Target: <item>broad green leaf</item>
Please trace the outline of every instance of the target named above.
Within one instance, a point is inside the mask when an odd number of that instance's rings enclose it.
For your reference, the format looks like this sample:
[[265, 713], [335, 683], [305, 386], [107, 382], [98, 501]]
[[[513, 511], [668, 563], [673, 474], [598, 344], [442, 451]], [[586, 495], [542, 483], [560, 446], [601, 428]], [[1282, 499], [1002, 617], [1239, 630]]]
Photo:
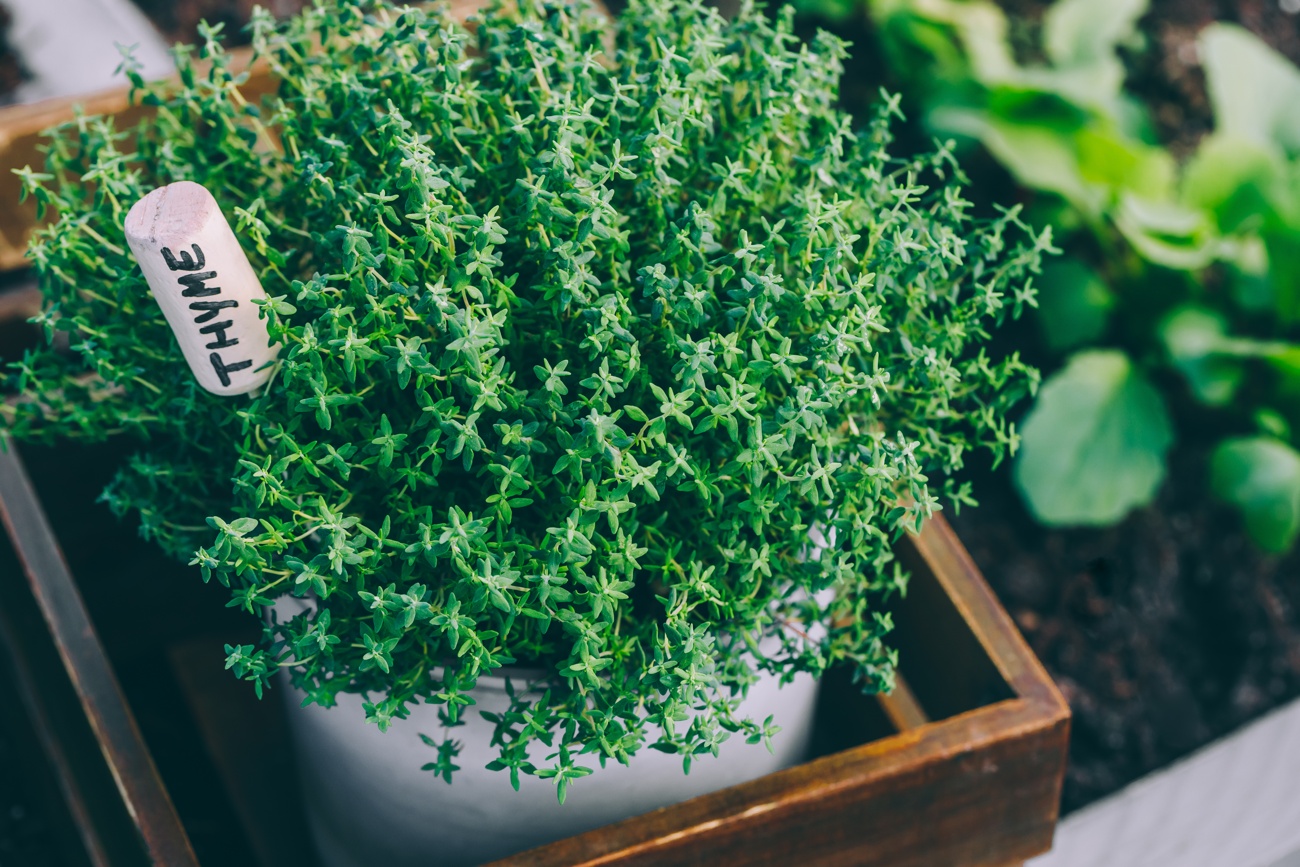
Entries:
[[1115, 299], [1109, 287], [1098, 273], [1077, 259], [1057, 259], [1046, 265], [1039, 283], [1038, 305], [1039, 319], [1049, 346], [1057, 352], [1095, 341], [1104, 333]]
[[1278, 317], [1283, 323], [1290, 324], [1300, 321], [1300, 228], [1279, 226], [1263, 233], [1269, 264], [1269, 281], [1272, 292], [1272, 303]]
[[1283, 341], [1270, 341], [1247, 338], [1228, 338], [1224, 342], [1220, 351], [1226, 355], [1248, 358], [1258, 358], [1268, 361], [1276, 368], [1284, 372], [1293, 374], [1300, 373], [1300, 345]]
[[1136, 22], [1147, 10], [1148, 0], [1060, 0], [1048, 8], [1044, 17], [1044, 49], [1059, 78], [1054, 89], [1067, 94], [1080, 103], [1091, 105], [1113, 115], [1122, 88], [1126, 70], [1116, 51], [1120, 45], [1133, 41], [1137, 36]]
[[834, 22], [841, 23], [848, 21], [858, 14], [859, 8], [858, 0], [801, 0], [798, 6], [800, 13], [807, 14]]
[[1093, 65], [1062, 68], [1053, 68], [1038, 66], [1022, 67], [1016, 79], [1022, 86], [1035, 88], [1043, 92], [1052, 94], [1092, 113], [1107, 119], [1117, 119], [1121, 111], [1125, 70], [1120, 58], [1116, 57], [1108, 62]]
[[988, 116], [1008, 124], [1046, 129], [1068, 138], [1095, 121], [1093, 114], [1050, 88], [1021, 83], [1001, 85], [988, 88], [985, 104]]
[[987, 0], [870, 0], [872, 20], [896, 28], [904, 24], [911, 35], [916, 31], [925, 32], [922, 22], [942, 25], [953, 32], [963, 49], [971, 77], [977, 82], [987, 85], [1014, 81], [1018, 70], [1007, 37], [1008, 21], [1000, 8]]
[[1037, 403], [1023, 424], [1020, 454], [1015, 466], [1015, 479], [1031, 510], [1041, 522], [1053, 525], [1104, 525], [1118, 521], [1132, 509], [1151, 502], [1165, 473], [1165, 456], [1174, 436], [1162, 398], [1120, 350], [1099, 350], [1076, 354], [1066, 367], [1043, 384]]
[[1220, 239], [1204, 212], [1165, 201], [1153, 201], [1130, 194], [1123, 194], [1113, 215], [1115, 225], [1139, 254], [1150, 262], [1177, 270], [1195, 271], [1206, 267], [1214, 261], [1218, 252]]
[[946, 18], [956, 26], [966, 50], [974, 79], [986, 85], [1014, 80], [1017, 69], [1007, 36], [1008, 24], [1006, 16], [999, 7], [985, 0], [935, 3], [931, 0], [923, 0], [922, 7], [942, 7]]
[[1231, 233], [1248, 223], [1258, 224], [1261, 215], [1271, 209], [1270, 197], [1283, 178], [1284, 164], [1274, 149], [1261, 146], [1243, 138], [1217, 133], [1204, 139], [1184, 169], [1182, 184], [1182, 196], [1187, 205], [1213, 213], [1220, 232]]
[[1280, 552], [1289, 550], [1300, 531], [1300, 455], [1287, 444], [1273, 438], [1261, 436], [1228, 440], [1217, 447], [1211, 462], [1212, 485], [1216, 494], [1241, 509], [1248, 533], [1257, 544], [1269, 551]]
[[1137, 35], [1137, 21], [1148, 10], [1149, 0], [1059, 0], [1049, 7], [1044, 15], [1043, 34], [1045, 53], [1054, 64], [1061, 67], [1086, 65], [1116, 59], [1116, 49], [1122, 44], [1132, 41]]
[[1103, 193], [1085, 182], [1081, 174], [1077, 155], [1071, 138], [1056, 131], [1035, 126], [1009, 123], [978, 111], [944, 107], [930, 115], [931, 125], [942, 131], [970, 136], [977, 139], [1025, 186], [1059, 194], [1090, 219], [1099, 218], [1104, 200]]
[[1074, 139], [1081, 175], [1086, 182], [1106, 186], [1115, 190], [1117, 195], [1128, 193], [1148, 201], [1160, 201], [1171, 199], [1174, 193], [1177, 170], [1173, 157], [1164, 149], [1144, 144], [1100, 123], [1095, 123], [1078, 131]]
[[1254, 413], [1254, 421], [1261, 431], [1276, 438], [1283, 439], [1291, 439], [1291, 426], [1284, 417], [1276, 411], [1268, 408], [1261, 408]]
[[[928, 71], [925, 86], [932, 87], [941, 82], [962, 82], [970, 79], [969, 65], [965, 51], [957, 35], [950, 26], [922, 18], [906, 10], [896, 13], [877, 10], [877, 3], [872, 0], [869, 15], [880, 35], [880, 44], [891, 68], [900, 69], [923, 67]], [[895, 3], [880, 3], [881, 6], [907, 5]]]
[[1243, 27], [1218, 22], [1201, 31], [1199, 49], [1206, 75], [1207, 86], [1218, 132], [1247, 140], [1258, 145], [1275, 145], [1292, 154], [1300, 152], [1300, 70]]
[[1296, 234], [1300, 236], [1300, 155], [1288, 161], [1279, 182], [1270, 186], [1273, 197], [1272, 202], [1278, 221]]
[[1300, 345], [1283, 341], [1236, 337], [1228, 334], [1228, 323], [1224, 316], [1215, 310], [1195, 305], [1184, 305], [1170, 313], [1160, 324], [1158, 332], [1173, 362], [1187, 377], [1196, 396], [1213, 406], [1227, 403], [1232, 397], [1245, 372], [1241, 364], [1242, 359], [1259, 359], [1286, 373], [1300, 373]]

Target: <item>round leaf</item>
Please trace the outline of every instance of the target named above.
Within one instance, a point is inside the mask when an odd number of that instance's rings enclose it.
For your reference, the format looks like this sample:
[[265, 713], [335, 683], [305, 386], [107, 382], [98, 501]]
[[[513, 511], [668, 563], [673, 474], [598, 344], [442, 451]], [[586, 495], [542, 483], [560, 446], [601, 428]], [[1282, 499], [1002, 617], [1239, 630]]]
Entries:
[[1129, 510], [1150, 502], [1165, 474], [1165, 455], [1172, 441], [1171, 425], [1161, 397], [1121, 351], [1107, 350], [1081, 353], [1073, 357], [1067, 367], [1047, 380], [1023, 427], [1021, 450], [1015, 469], [1016, 480], [1032, 511], [1042, 523], [1058, 525], [1080, 524], [1101, 525], [1119, 521]]
[[1250, 536], [1261, 547], [1274, 552], [1283, 552], [1291, 547], [1300, 531], [1300, 454], [1282, 441], [1262, 436], [1229, 440], [1220, 445], [1212, 458], [1211, 471], [1213, 488], [1216, 494], [1240, 509]]

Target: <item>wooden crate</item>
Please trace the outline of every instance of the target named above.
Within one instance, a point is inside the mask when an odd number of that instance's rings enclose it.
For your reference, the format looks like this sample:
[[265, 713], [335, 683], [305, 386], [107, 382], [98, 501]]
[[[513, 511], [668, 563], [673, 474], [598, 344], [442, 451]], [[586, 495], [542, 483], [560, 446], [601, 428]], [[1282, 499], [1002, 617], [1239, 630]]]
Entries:
[[[222, 643], [253, 640], [256, 630], [224, 609], [223, 588], [202, 586], [191, 571], [169, 564], [92, 502], [117, 454], [112, 446], [94, 451], [28, 451], [53, 527], [14, 450], [0, 451], [0, 512], [13, 547], [0, 546], [0, 602], [21, 598], [32, 616], [11, 616], [5, 636], [15, 648], [46, 642], [52, 652], [29, 654], [38, 668], [27, 704], [68, 723], [51, 727], [45, 744], [90, 863], [286, 867], [314, 864], [297, 800], [284, 794], [296, 778], [279, 701], [260, 702], [222, 668]], [[1065, 760], [1069, 717], [1066, 705], [946, 524], [937, 519], [902, 552], [914, 574], [909, 596], [893, 611], [905, 678], [894, 696], [865, 698], [838, 672], [828, 677], [818, 711], [815, 758], [795, 768], [562, 841], [500, 862], [507, 865], [797, 864], [802, 865], [1000, 865], [1017, 863], [1050, 847]], [[0, 271], [21, 266], [34, 209], [13, 207], [19, 188], [9, 168], [40, 164], [39, 131], [72, 117], [73, 106], [132, 120], [124, 89], [0, 111]], [[0, 277], [0, 358], [11, 357], [31, 335], [11, 322], [37, 312], [39, 297], [24, 278]], [[253, 67], [249, 92], [266, 92], [274, 85], [263, 69]], [[462, 17], [476, 9], [477, 0], [456, 0]]]
[[[864, 698], [838, 672], [829, 676], [818, 713], [816, 758], [800, 766], [499, 861], [504, 865], [927, 865], [1001, 865], [1018, 863], [1049, 848], [1057, 815], [1069, 721], [1068, 708], [945, 522], [937, 518], [901, 552], [914, 574], [907, 599], [893, 611], [906, 686], [891, 697]], [[179, 599], [201, 584], [189, 570], [165, 565], [105, 514], [106, 530], [95, 535], [83, 514], [63, 520], [62, 534], [81, 579], [75, 581], [14, 448], [0, 455], [0, 512], [61, 658], [146, 854], [154, 864], [312, 865], [304, 823], [290, 791], [296, 778], [279, 701], [256, 701], [249, 688], [222, 671], [221, 643], [232, 639], [229, 620], [215, 625], [211, 616], [222, 610], [214, 595], [180, 606], [174, 617], [154, 611], [104, 615], [105, 583], [129, 580], [104, 574], [103, 564], [127, 562], [131, 597], [150, 598], [157, 591]], [[127, 679], [139, 656], [165, 657], [189, 711], [182, 720], [138, 726], [132, 710], [157, 687], [122, 691], [113, 674], [118, 659]], [[46, 452], [41, 490], [67, 496], [82, 477], [76, 456]], [[161, 738], [170, 752], [211, 758], [203, 767], [151, 760]], [[223, 799], [225, 806], [195, 808], [169, 796], [180, 787]], [[218, 817], [220, 845], [190, 846]], [[89, 467], [107, 463], [97, 451], [83, 462]], [[106, 640], [98, 639], [93, 609]]]

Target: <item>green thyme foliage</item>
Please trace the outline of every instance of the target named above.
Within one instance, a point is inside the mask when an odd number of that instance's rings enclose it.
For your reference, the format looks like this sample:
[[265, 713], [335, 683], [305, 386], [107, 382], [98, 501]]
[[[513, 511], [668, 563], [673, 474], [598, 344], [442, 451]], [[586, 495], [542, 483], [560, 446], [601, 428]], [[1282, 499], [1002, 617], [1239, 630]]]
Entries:
[[[83, 118], [52, 140], [47, 172], [26, 174], [26, 190], [60, 215], [33, 251], [47, 295], [46, 329], [71, 334], [72, 354], [32, 353], [10, 375], [29, 396], [8, 422], [20, 436], [95, 439], [124, 431], [144, 441], [104, 496], [116, 512], [139, 514], [145, 534], [231, 589], [234, 604], [261, 618], [282, 594], [311, 597], [311, 611], [267, 626], [263, 645], [229, 648], [229, 667], [262, 689], [281, 668], [322, 706], [344, 691], [368, 693], [368, 718], [383, 727], [423, 700], [454, 723], [471, 707], [475, 679], [514, 662], [546, 667], [545, 694], [521, 690], [496, 722], [497, 768], [555, 779], [562, 791], [589, 766], [652, 746], [692, 761], [734, 733], [762, 741], [773, 728], [735, 711], [759, 671], [787, 677], [847, 663], [873, 691], [892, 683], [886, 599], [903, 585], [890, 544], [939, 505], [927, 477], [957, 468], [972, 447], [1003, 455], [1017, 440], [1004, 412], [1037, 381], [1015, 357], [995, 361], [981, 349], [991, 327], [1032, 297], [1030, 277], [1049, 238], [1028, 235], [1013, 213], [980, 223], [960, 196], [949, 150], [909, 162], [889, 157], [888, 103], [859, 137], [834, 105], [843, 45], [824, 37], [807, 46], [751, 8], [729, 23], [694, 2], [636, 2], [613, 24], [590, 8], [527, 2], [483, 13], [470, 34], [442, 11], [396, 10], [382, 3], [325, 2], [284, 25], [256, 18], [253, 43], [282, 79], [278, 95], [261, 109], [245, 102], [215, 40], [203, 49], [209, 72], [181, 53], [181, 87], [139, 87], [158, 114], [131, 131]], [[206, 184], [223, 205], [272, 298], [264, 311], [283, 350], [278, 371], [261, 394], [223, 400], [198, 389], [122, 241], [125, 210], [152, 187], [184, 178]], [[446, 742], [429, 768], [450, 778], [456, 745]], [[809, 546], [814, 524], [834, 543]]]

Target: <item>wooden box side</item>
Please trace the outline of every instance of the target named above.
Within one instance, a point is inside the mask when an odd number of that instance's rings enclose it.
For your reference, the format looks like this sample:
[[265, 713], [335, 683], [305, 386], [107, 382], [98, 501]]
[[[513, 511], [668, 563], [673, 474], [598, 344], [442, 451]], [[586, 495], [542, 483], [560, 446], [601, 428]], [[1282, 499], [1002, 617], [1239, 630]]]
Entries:
[[123, 803], [138, 829], [150, 862], [178, 867], [197, 864], [187, 836], [128, 705], [60, 549], [12, 442], [0, 435], [0, 517], [17, 554], [65, 670], [109, 768]]
[[926, 574], [933, 576], [957, 609], [987, 656], [1015, 695], [1037, 705], [1046, 718], [1068, 720], [1070, 708], [1053, 681], [1031, 649], [947, 521], [941, 516], [936, 516], [927, 523], [923, 532], [911, 538], [911, 544], [900, 551], [902, 561], [914, 571], [924, 569]]
[[906, 556], [917, 583], [931, 582], [949, 596], [985, 658], [1010, 686], [1013, 696], [763, 778], [630, 819], [496, 862], [499, 867], [579, 865], [785, 865], [995, 865], [1015, 863], [1049, 849], [1057, 817], [1068, 735], [1068, 708], [946, 523], [939, 518], [928, 525]]
[[1001, 865], [1016, 864], [1051, 847], [1065, 737], [1064, 720], [1049, 725], [1022, 699], [1007, 701], [766, 777], [495, 862], [494, 867], [582, 865], [653, 867], [657, 865], [841, 865], [857, 867], [907, 867]]

